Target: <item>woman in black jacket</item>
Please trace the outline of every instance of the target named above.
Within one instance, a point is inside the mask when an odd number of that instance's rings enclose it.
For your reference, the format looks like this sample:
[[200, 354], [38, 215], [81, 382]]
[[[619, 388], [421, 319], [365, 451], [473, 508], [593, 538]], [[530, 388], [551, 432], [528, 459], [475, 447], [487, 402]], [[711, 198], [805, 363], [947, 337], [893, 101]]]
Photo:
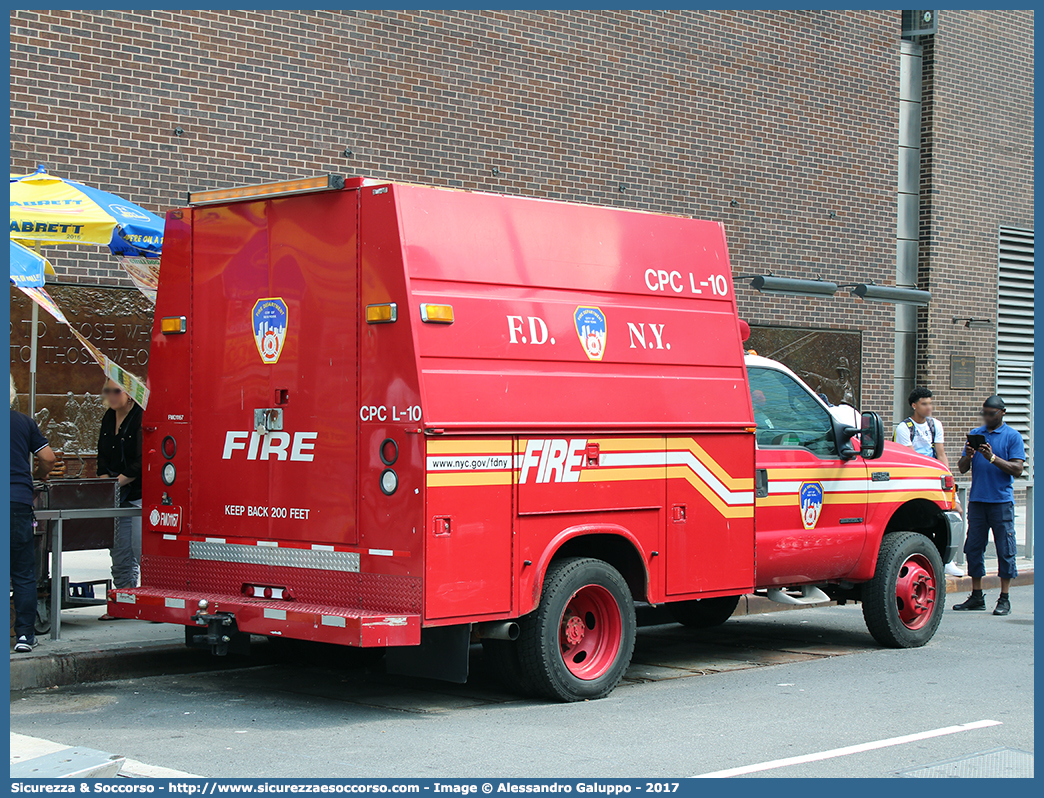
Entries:
[[[142, 441], [141, 432], [142, 410], [120, 386], [112, 380], [108, 380], [103, 390], [103, 398], [108, 407], [102, 419], [97, 450], [97, 472], [100, 477], [116, 477], [120, 486], [120, 507], [141, 507]], [[118, 518], [111, 551], [113, 587], [118, 588], [136, 587], [138, 583], [141, 553], [141, 516]], [[113, 620], [117, 618], [106, 613], [99, 620]]]

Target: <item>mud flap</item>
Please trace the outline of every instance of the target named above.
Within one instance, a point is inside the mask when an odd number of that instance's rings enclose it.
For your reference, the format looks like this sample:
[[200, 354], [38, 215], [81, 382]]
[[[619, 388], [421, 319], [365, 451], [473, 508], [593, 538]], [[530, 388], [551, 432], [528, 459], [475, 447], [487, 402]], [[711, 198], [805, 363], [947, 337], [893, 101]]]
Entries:
[[[186, 646], [193, 648], [209, 648], [214, 656], [224, 656], [230, 653], [237, 655], [249, 655], [250, 633], [239, 632], [234, 616], [229, 613], [219, 613], [212, 615], [199, 613], [193, 617], [197, 626], [186, 626], [185, 631]], [[206, 625], [205, 634], [203, 629]]]
[[397, 646], [388, 648], [385, 658], [386, 672], [390, 674], [438, 679], [444, 681], [462, 684], [467, 681], [469, 669], [470, 624], [425, 628], [421, 630], [421, 643], [417, 646]]

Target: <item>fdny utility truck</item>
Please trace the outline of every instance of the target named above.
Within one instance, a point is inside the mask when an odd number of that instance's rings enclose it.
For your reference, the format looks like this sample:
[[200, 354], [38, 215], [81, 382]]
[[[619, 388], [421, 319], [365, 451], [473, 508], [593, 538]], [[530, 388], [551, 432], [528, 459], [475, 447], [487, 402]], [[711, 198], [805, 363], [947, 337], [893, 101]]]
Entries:
[[785, 366], [743, 352], [747, 326], [738, 318], [724, 231], [719, 223], [600, 207], [331, 176], [194, 194], [186, 207], [168, 213], [149, 372], [151, 397], [144, 419], [142, 587], [109, 592], [110, 614], [185, 625], [187, 642], [225, 654], [257, 635], [384, 649], [388, 671], [465, 681], [470, 643], [478, 641], [506, 682], [526, 693], [568, 701], [605, 696], [618, 684], [631, 658], [636, 632], [635, 604], [666, 605], [680, 623], [706, 628], [727, 621], [743, 594], [758, 593], [785, 603], [861, 600], [869, 632], [884, 646], [921, 647], [935, 634], [944, 607], [944, 576], [958, 524], [952, 476], [937, 463], [885, 440], [880, 419], [871, 412], [844, 422]]

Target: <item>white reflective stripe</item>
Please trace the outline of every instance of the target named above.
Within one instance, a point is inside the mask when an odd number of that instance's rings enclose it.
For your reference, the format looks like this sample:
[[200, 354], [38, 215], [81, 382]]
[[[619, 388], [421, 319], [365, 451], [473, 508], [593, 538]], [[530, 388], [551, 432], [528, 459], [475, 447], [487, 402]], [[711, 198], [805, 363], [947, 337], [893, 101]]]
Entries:
[[920, 490], [942, 490], [940, 479], [905, 479], [901, 478], [877, 482], [859, 479], [826, 481], [814, 479], [800, 481], [783, 481], [773, 480], [769, 482], [769, 494], [794, 494], [800, 492], [800, 486], [808, 482], [819, 482], [826, 493], [838, 492], [843, 493], [875, 491], [880, 492], [913, 491]]
[[278, 543], [274, 541], [257, 541], [256, 544], [257, 546], [270, 547], [278, 547]]
[[174, 608], [185, 609], [185, 600], [181, 599], [171, 598], [168, 597], [164, 599], [165, 607]]
[[169, 534], [164, 534], [162, 539], [169, 540], [178, 540], [177, 535]]
[[223, 538], [214, 538], [208, 537], [205, 538], [206, 542], [217, 543], [224, 543], [227, 541]]
[[392, 550], [376, 549], [369, 549], [369, 554], [379, 556], [394, 556], [394, 552]]
[[268, 609], [264, 609], [263, 618], [269, 619], [286, 620], [286, 611], [277, 609]]
[[311, 549], [315, 551], [333, 551], [335, 550], [333, 546], [316, 544], [312, 544]]
[[741, 491], [733, 492], [728, 489], [711, 473], [709, 469], [690, 452], [669, 452], [668, 464], [680, 464], [687, 465], [724, 501], [730, 505], [752, 504], [754, 500], [754, 491]]
[[600, 465], [606, 467], [683, 465], [688, 467], [720, 498], [730, 506], [752, 504], [754, 499], [753, 491], [731, 491], [701, 462], [689, 451], [675, 451], [667, 452], [653, 451], [655, 452], [601, 453]]
[[335, 616], [323, 615], [321, 618], [321, 624], [325, 626], [340, 627], [342, 628], [346, 626], [346, 621], [344, 617], [340, 616]]
[[120, 592], [116, 592], [116, 599], [117, 603], [123, 603], [136, 604], [136, 598], [135, 594]]

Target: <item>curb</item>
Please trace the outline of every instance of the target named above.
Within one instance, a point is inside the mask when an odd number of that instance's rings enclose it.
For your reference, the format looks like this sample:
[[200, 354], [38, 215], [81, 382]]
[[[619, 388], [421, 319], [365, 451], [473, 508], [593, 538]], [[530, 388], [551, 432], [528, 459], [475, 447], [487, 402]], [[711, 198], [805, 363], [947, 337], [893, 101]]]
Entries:
[[[239, 668], [244, 666], [244, 659], [233, 656], [222, 658], [213, 657], [208, 651], [187, 648], [182, 644], [171, 643], [153, 645], [75, 652], [10, 659], [10, 691], [15, 691], [120, 679], [139, 678], [160, 675]], [[267, 664], [271, 657], [263, 655], [261, 646], [252, 654], [250, 664]]]
[[[947, 586], [947, 594], [962, 593], [970, 593], [972, 589], [972, 580], [970, 576], [960, 577], [953, 577], [947, 576], [946, 580]], [[1011, 587], [1034, 585], [1034, 579], [1033, 570], [1018, 575], [1011, 580]], [[1001, 582], [999, 576], [983, 576], [982, 581], [982, 591], [1000, 590]]]

